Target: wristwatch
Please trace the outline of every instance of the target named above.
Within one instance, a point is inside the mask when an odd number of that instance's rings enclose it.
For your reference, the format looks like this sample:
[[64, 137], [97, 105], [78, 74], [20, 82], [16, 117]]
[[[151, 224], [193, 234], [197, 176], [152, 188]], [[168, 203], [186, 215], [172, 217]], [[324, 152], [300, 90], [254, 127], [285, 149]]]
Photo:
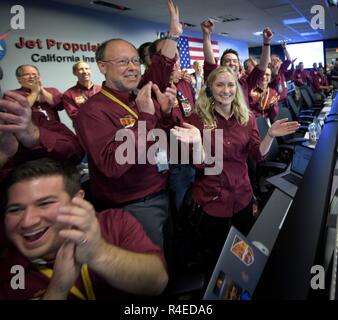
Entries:
[[176, 42], [178, 42], [180, 38], [180, 35], [174, 35], [168, 34], [166, 37], [166, 39], [172, 40]]

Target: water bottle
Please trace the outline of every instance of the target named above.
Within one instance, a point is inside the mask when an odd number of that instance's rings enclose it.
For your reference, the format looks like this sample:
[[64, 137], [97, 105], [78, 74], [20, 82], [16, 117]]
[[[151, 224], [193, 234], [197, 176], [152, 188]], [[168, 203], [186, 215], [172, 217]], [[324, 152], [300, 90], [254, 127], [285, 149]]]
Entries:
[[315, 145], [320, 136], [321, 132], [321, 127], [317, 118], [314, 118], [313, 122], [308, 126], [309, 138], [309, 143], [313, 145]]

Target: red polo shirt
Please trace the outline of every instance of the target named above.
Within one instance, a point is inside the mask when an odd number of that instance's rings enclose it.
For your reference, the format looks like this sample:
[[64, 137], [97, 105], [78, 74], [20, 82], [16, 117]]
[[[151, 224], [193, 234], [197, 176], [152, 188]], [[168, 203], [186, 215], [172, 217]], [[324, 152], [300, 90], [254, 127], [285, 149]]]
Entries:
[[[46, 91], [50, 93], [53, 97], [53, 105], [48, 104], [44, 96], [40, 96], [39, 101], [37, 101], [33, 104], [32, 109], [35, 110], [41, 111], [45, 113], [49, 120], [56, 120], [60, 122], [60, 117], [59, 119], [58, 111], [62, 111], [64, 109], [62, 103], [62, 94], [58, 89], [54, 88], [44, 88]], [[23, 87], [20, 88], [13, 91], [18, 93], [26, 97], [30, 94], [31, 90]]]
[[323, 90], [319, 88], [321, 87], [319, 86], [328, 86], [328, 80], [326, 76], [327, 75], [324, 75], [322, 76], [317, 73], [312, 79], [312, 83], [311, 83], [314, 93], [322, 93]]
[[277, 92], [273, 89], [269, 88], [264, 92], [259, 88], [254, 89], [256, 90], [251, 90], [249, 98], [250, 103], [249, 107], [256, 117], [261, 117], [259, 116], [268, 117], [272, 121], [278, 113], [278, 104], [279, 96]]
[[[92, 192], [96, 199], [107, 205], [119, 204], [142, 198], [158, 192], [166, 187], [167, 179], [167, 174], [159, 173], [155, 164], [150, 164], [147, 160], [146, 164], [121, 164], [117, 163], [115, 157], [116, 151], [124, 141], [116, 141], [116, 133], [120, 130], [128, 126], [135, 138], [135, 159], [137, 163], [138, 153], [144, 154], [155, 142], [147, 142], [143, 139], [138, 139], [138, 122], [141, 121], [146, 121], [146, 133], [148, 134], [151, 129], [162, 127], [159, 114], [151, 115], [140, 111], [135, 102], [135, 96], [131, 95], [127, 92], [122, 92], [111, 89], [103, 84], [103, 88], [129, 106], [140, 118], [137, 120], [126, 110], [117, 103], [112, 101], [101, 93], [99, 93], [90, 98], [80, 109], [77, 117], [74, 123], [80, 141], [88, 155], [89, 172], [91, 184]], [[155, 102], [157, 112], [159, 112], [159, 105]]]
[[[18, 300], [40, 298], [44, 293], [49, 283], [50, 279], [38, 271], [28, 259], [26, 259], [13, 245], [4, 252], [0, 258], [0, 300], [5, 299], [13, 299]], [[120, 209], [112, 210], [112, 209], [96, 214], [100, 224], [102, 236], [108, 243], [132, 252], [155, 254], [165, 263], [163, 252], [155, 245], [151, 241], [147, 236], [141, 226], [132, 215]], [[126, 293], [110, 286], [104, 279], [100, 277], [93, 271], [89, 270], [90, 277], [93, 287], [96, 299], [121, 299]], [[25, 290], [13, 290], [10, 285], [11, 280], [14, 275], [10, 273], [12, 265], [20, 265], [24, 267], [25, 271]], [[75, 286], [85, 295], [85, 291], [81, 275], [76, 282]], [[78, 299], [71, 292], [68, 299]], [[53, 265], [49, 265], [48, 268], [53, 268]]]
[[[244, 96], [246, 102], [249, 107], [249, 91], [257, 87], [258, 83], [262, 78], [263, 80], [264, 72], [265, 71], [262, 71], [256, 66], [250, 74], [246, 77], [242, 77], [237, 81], [240, 83]], [[205, 61], [204, 64], [204, 79], [206, 83], [208, 77], [212, 71], [216, 69], [218, 66], [218, 64], [211, 64]]]
[[[176, 103], [172, 111], [172, 117], [174, 124], [178, 125], [182, 125], [183, 122], [189, 122], [189, 119], [195, 109], [195, 97], [194, 92], [190, 83], [189, 83], [184, 80], [180, 80], [176, 85], [178, 93]], [[184, 98], [186, 98], [191, 108], [191, 112], [189, 113], [184, 113], [184, 109], [188, 106], [186, 106], [186, 102], [184, 102]], [[182, 95], [179, 94], [180, 91]]]
[[73, 120], [77, 115], [79, 108], [92, 96], [98, 92], [99, 92], [101, 87], [98, 85], [94, 84], [89, 88], [86, 87], [77, 82], [77, 84], [66, 91], [64, 93], [62, 99], [63, 105], [69, 117]]
[[[201, 205], [204, 212], [212, 216], [219, 217], [229, 217], [243, 209], [248, 205], [253, 196], [253, 192], [248, 174], [248, 168], [246, 162], [248, 157], [260, 162], [263, 158], [259, 149], [261, 141], [259, 135], [256, 123], [255, 116], [251, 113], [248, 124], [245, 126], [240, 125], [233, 115], [228, 121], [216, 112], [217, 129], [223, 129], [223, 138], [221, 142], [223, 149], [223, 163], [222, 172], [217, 175], [205, 175], [203, 166], [197, 166], [196, 175], [196, 180], [193, 185], [192, 196], [195, 202]], [[191, 118], [191, 123], [202, 130], [204, 126], [198, 115], [194, 114]], [[211, 149], [212, 155], [215, 156], [215, 130], [212, 130]]]
[[284, 61], [283, 61], [276, 77], [273, 81], [270, 82], [269, 86], [280, 95], [280, 100], [284, 100], [287, 99], [286, 77], [291, 77], [288, 73], [288, 67], [290, 66], [291, 62], [290, 60], [286, 60]]
[[170, 59], [162, 55], [159, 50], [152, 58], [152, 63], [150, 67], [146, 70], [140, 82], [138, 87], [141, 88], [150, 81], [151, 81], [157, 84], [162, 92], [169, 86], [169, 80], [175, 64], [177, 58]]
[[40, 134], [40, 138], [39, 145], [32, 149], [28, 149], [20, 144], [17, 152], [0, 170], [0, 182], [4, 180], [12, 170], [20, 164], [25, 162], [43, 157], [49, 157], [58, 160], [68, 160], [76, 164], [80, 162], [84, 154], [84, 153], [77, 138], [72, 131], [63, 124], [57, 121], [47, 120], [46, 116], [42, 112], [33, 110], [32, 115], [32, 122], [39, 128]]
[[307, 84], [307, 82], [308, 78], [311, 82], [311, 79], [308, 73], [304, 70], [302, 71], [298, 69], [299, 70], [295, 70], [294, 75], [294, 82], [296, 86], [302, 86]]

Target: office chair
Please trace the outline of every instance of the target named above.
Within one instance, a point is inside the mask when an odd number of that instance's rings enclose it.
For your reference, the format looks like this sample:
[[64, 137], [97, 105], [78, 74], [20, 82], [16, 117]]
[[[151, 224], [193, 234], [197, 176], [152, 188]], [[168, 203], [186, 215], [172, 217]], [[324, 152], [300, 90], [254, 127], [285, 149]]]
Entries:
[[322, 104], [318, 105], [313, 103], [307, 90], [305, 87], [301, 87], [300, 89], [301, 95], [303, 99], [304, 103], [304, 107], [306, 107], [306, 108], [314, 111], [316, 116], [317, 115], [318, 115], [322, 108]]
[[295, 101], [292, 95], [288, 95], [287, 98], [288, 106], [293, 115], [293, 119], [299, 121], [303, 121], [301, 120], [308, 121], [312, 121], [314, 117], [314, 113], [316, 113], [312, 110], [306, 109], [308, 110], [302, 109], [301, 111], [301, 107]]
[[305, 86], [306, 90], [307, 90], [312, 101], [312, 103], [316, 105], [316, 104], [319, 105], [323, 103], [323, 99], [319, 99], [318, 101], [318, 98], [317, 100], [315, 96], [312, 88], [311, 85], [307, 85], [309, 86]]
[[275, 120], [286, 118], [290, 121], [294, 121], [294, 120], [298, 121], [301, 125], [299, 129], [296, 133], [281, 137], [277, 137], [277, 141], [284, 144], [294, 144], [301, 143], [307, 141], [304, 137], [305, 132], [308, 131], [308, 125], [312, 122], [313, 116], [311, 120], [306, 121], [302, 119], [294, 119], [291, 112], [288, 108], [284, 107], [280, 107], [279, 110]]

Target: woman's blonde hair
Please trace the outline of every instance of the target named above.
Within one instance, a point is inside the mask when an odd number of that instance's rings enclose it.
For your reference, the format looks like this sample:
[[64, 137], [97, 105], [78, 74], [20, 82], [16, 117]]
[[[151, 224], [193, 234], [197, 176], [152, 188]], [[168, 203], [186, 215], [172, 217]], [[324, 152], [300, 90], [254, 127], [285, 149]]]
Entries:
[[215, 101], [212, 95], [211, 88], [216, 79], [218, 75], [227, 73], [232, 75], [236, 83], [237, 88], [234, 100], [233, 99], [231, 107], [234, 115], [238, 122], [242, 125], [246, 125], [249, 120], [249, 110], [247, 105], [240, 85], [232, 69], [228, 67], [219, 67], [211, 72], [205, 84], [202, 88], [198, 99], [196, 103], [196, 111], [201, 118], [205, 126], [213, 128], [216, 120], [214, 110]]

